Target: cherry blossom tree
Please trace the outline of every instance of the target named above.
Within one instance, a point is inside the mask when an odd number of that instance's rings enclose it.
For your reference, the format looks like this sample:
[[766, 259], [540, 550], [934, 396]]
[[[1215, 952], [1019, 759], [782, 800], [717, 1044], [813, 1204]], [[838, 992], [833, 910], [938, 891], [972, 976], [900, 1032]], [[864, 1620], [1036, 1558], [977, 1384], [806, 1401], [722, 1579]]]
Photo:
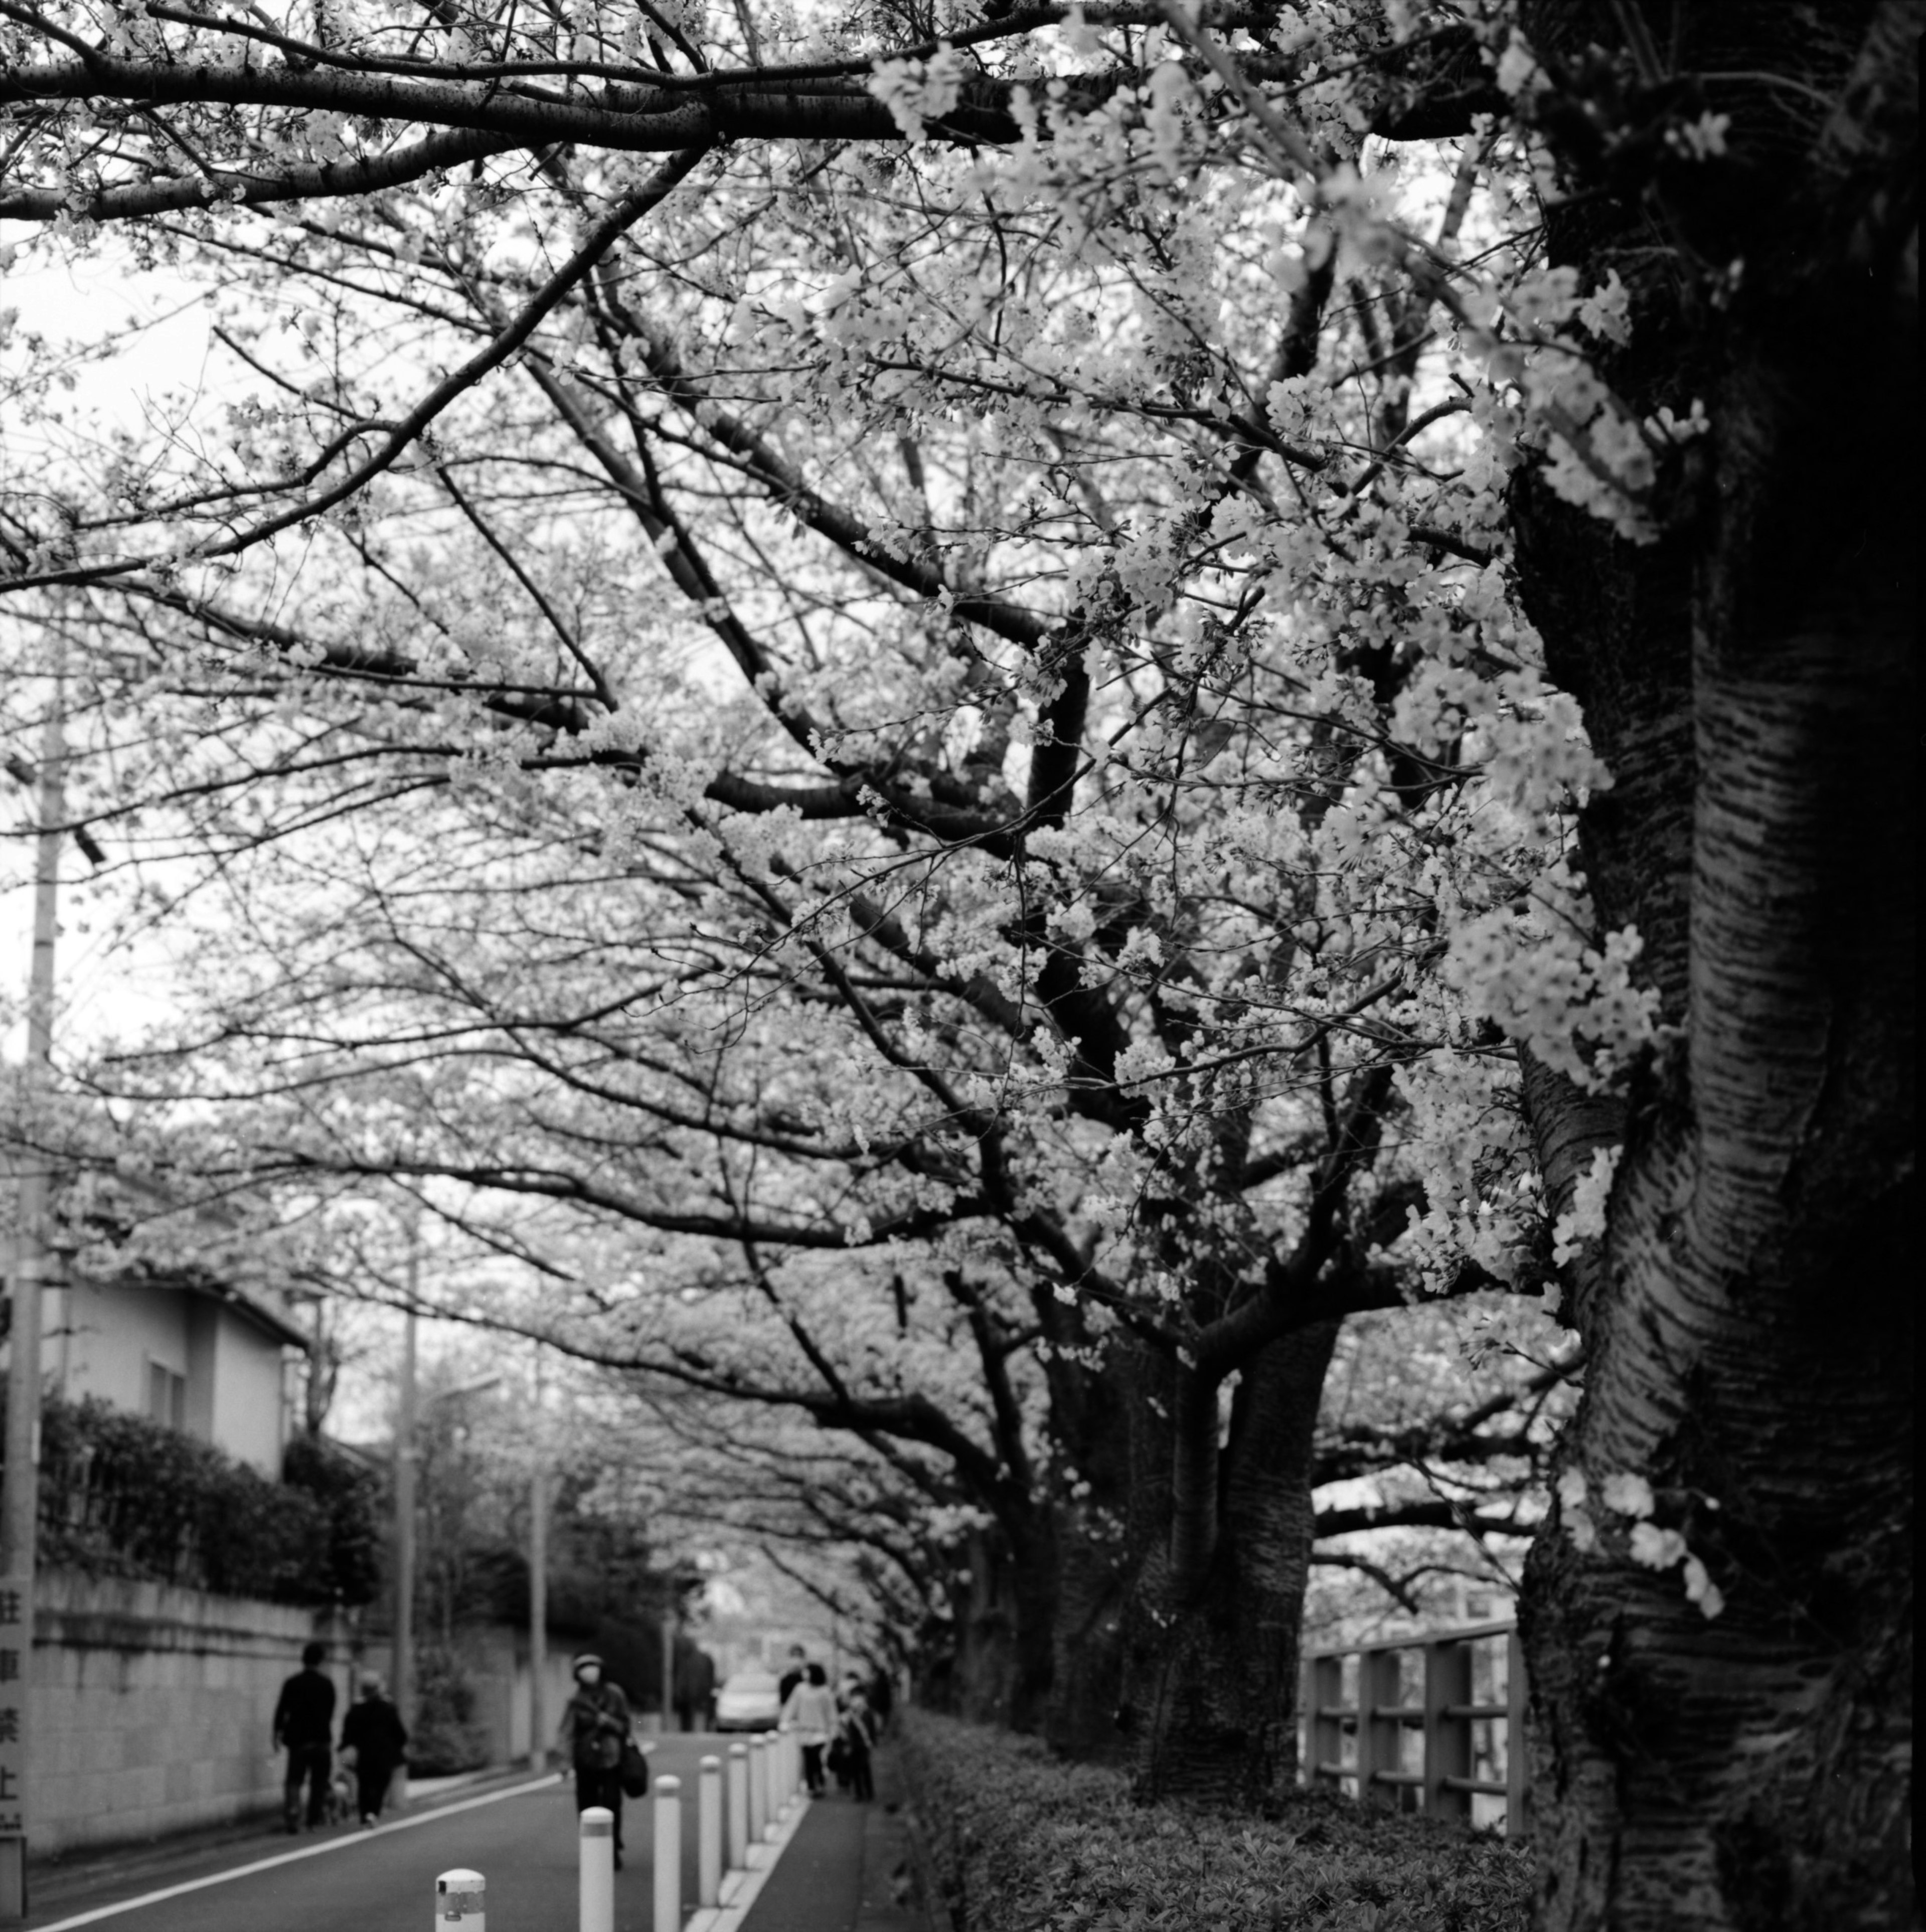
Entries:
[[[214, 656], [224, 699], [266, 690], [300, 716], [360, 690], [299, 752], [418, 802], [458, 778], [498, 803], [482, 872], [542, 818], [595, 892], [649, 866], [685, 896], [710, 1029], [754, 1026], [784, 996], [862, 1042], [865, 1090], [814, 1102], [847, 1166], [890, 1145], [847, 1204], [722, 1166], [704, 1204], [650, 1203], [663, 1233], [823, 1253], [985, 1225], [996, 1266], [1083, 1325], [1046, 1358], [1103, 1344], [1088, 1506], [1119, 1514], [1144, 1790], [1262, 1795], [1289, 1775], [1287, 1686], [1310, 1532], [1314, 1420], [1337, 1318], [1430, 1284], [1556, 1287], [1587, 1352], [1587, 1383], [1525, 1606], [1546, 1750], [1544, 1924], [1762, 1924], [1904, 1916], [1911, 1318], [1895, 1288], [1911, 1193], [1906, 763], [1912, 546], [1888, 462], [1916, 414], [1916, 7], [1655, 14], [1527, 4], [1499, 13], [1318, 7], [1282, 19], [1177, 10], [839, 20], [690, 15], [286, 18], [7, 11], [14, 219], [141, 224], [136, 246], [234, 288], [230, 352], [256, 379], [218, 433], [46, 473], [7, 508], [10, 594], [116, 626], [158, 688]], [[1821, 370], [1850, 356], [1902, 431], [1868, 454]], [[248, 304], [294, 288], [311, 362], [286, 361]], [[250, 812], [230, 777], [182, 777], [180, 739], [154, 741], [165, 788]], [[490, 1159], [464, 1178], [579, 1199], [584, 1178]], [[284, 1147], [336, 1174], [377, 1109]], [[573, 1052], [601, 1009], [540, 1016]], [[526, 1021], [487, 960], [494, 1030]], [[226, 208], [320, 202], [277, 229]], [[683, 1002], [676, 965], [625, 1001]], [[490, 1130], [536, 1115], [517, 1091]]]

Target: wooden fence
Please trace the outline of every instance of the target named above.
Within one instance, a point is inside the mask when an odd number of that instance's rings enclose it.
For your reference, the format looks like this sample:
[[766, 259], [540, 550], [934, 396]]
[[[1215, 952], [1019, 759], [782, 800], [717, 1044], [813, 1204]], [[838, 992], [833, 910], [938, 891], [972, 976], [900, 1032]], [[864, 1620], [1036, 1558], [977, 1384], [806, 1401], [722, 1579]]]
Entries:
[[1314, 1649], [1305, 1653], [1300, 1708], [1306, 1736], [1300, 1760], [1310, 1781], [1352, 1787], [1358, 1798], [1482, 1824], [1503, 1817], [1508, 1837], [1523, 1836], [1527, 1824], [1526, 1681], [1522, 1647], [1512, 1622], [1500, 1622], [1357, 1646]]

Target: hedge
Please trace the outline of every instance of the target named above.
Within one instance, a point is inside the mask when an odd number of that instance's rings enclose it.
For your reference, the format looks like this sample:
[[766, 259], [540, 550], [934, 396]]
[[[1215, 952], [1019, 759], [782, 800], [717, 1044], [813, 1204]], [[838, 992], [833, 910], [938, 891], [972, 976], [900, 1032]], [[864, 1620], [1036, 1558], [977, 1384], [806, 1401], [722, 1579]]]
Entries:
[[1273, 1818], [1232, 1816], [1185, 1808], [1136, 1806], [1119, 1771], [1058, 1762], [1039, 1742], [916, 1710], [905, 1713], [900, 1737], [920, 1834], [954, 1932], [1524, 1932], [1529, 1923], [1532, 1862], [1525, 1848], [1458, 1826], [1367, 1806], [1324, 1790], [1292, 1794]]
[[287, 1482], [274, 1482], [213, 1447], [92, 1397], [76, 1403], [50, 1397], [43, 1408], [38, 1519], [41, 1561], [90, 1574], [126, 1576], [297, 1604], [358, 1604], [370, 1600], [378, 1585], [374, 1478], [337, 1452], [305, 1443], [290, 1448]]

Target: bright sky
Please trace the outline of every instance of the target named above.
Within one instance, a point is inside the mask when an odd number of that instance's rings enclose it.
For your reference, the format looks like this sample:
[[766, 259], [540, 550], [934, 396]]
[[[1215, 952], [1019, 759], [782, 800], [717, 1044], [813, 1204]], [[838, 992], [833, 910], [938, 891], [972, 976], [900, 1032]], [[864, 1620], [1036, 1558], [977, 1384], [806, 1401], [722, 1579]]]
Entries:
[[[21, 334], [39, 334], [52, 343], [93, 343], [134, 328], [110, 360], [80, 362], [74, 366], [73, 408], [110, 424], [137, 424], [160, 397], [197, 388], [206, 365], [208, 332], [196, 292], [164, 270], [140, 273], [110, 242], [86, 256], [69, 260], [22, 250], [0, 278], [0, 308], [17, 312], [14, 359]], [[61, 1026], [84, 1034], [136, 1022], [143, 1007], [158, 1008], [165, 992], [166, 960], [157, 950], [131, 954], [109, 948], [105, 908], [85, 886], [90, 868], [70, 842], [63, 848], [60, 937], [56, 949]], [[33, 802], [13, 778], [0, 775], [0, 1013], [16, 1013], [28, 986], [32, 925]], [[16, 1022], [0, 1032], [0, 1051], [16, 1060], [24, 1049], [24, 1026]], [[0, 248], [25, 238], [24, 224], [0, 224]]]

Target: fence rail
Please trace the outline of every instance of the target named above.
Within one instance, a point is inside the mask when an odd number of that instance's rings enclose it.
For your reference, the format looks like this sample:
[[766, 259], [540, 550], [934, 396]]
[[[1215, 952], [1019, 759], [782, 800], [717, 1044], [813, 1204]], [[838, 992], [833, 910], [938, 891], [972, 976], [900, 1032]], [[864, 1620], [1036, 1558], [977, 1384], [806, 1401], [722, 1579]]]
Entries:
[[[1304, 1655], [1300, 1704], [1306, 1736], [1301, 1758], [1311, 1783], [1354, 1785], [1360, 1801], [1392, 1803], [1437, 1816], [1480, 1822], [1475, 1798], [1502, 1799], [1507, 1836], [1523, 1836], [1527, 1813], [1526, 1680], [1522, 1644], [1509, 1620], [1364, 1645], [1313, 1649]], [[1420, 1659], [1414, 1689], [1407, 1684], [1406, 1658]], [[1502, 1754], [1495, 1733], [1503, 1726]]]

